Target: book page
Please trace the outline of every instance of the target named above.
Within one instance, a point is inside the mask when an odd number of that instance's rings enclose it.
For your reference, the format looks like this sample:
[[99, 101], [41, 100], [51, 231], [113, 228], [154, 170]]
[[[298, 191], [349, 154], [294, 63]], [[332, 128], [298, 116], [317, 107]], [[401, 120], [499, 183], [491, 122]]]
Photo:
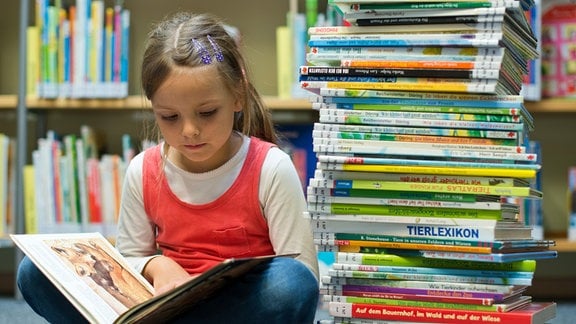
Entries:
[[90, 322], [112, 322], [121, 314], [130, 308], [147, 300], [153, 296], [153, 288], [143, 277], [132, 269], [112, 245], [100, 233], [73, 233], [69, 234], [49, 234], [11, 235], [12, 240], [63, 293]]

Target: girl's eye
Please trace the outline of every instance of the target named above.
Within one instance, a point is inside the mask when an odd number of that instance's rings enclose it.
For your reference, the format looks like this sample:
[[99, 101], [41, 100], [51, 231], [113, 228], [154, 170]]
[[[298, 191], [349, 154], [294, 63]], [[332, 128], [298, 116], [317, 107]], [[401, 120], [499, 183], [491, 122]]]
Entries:
[[178, 115], [168, 115], [164, 116], [161, 116], [161, 119], [167, 121], [173, 121], [177, 119], [178, 117]]
[[201, 112], [198, 114], [203, 117], [207, 117], [211, 116], [215, 114], [217, 110], [215, 109], [213, 110]]

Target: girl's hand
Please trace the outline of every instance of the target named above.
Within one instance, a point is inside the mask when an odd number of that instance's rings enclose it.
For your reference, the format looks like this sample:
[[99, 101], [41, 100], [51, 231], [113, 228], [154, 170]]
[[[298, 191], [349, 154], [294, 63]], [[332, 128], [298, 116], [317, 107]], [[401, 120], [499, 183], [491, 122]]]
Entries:
[[145, 277], [153, 286], [155, 290], [155, 295], [159, 295], [185, 283], [195, 277], [189, 275], [182, 267], [170, 258], [163, 256], [159, 256], [150, 260], [144, 269], [143, 273]]

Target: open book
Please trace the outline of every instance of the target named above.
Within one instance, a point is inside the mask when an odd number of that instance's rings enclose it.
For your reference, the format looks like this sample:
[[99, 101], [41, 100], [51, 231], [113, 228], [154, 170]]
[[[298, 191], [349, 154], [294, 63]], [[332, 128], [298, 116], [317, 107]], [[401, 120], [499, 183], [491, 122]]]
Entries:
[[10, 235], [15, 243], [91, 323], [153, 323], [164, 322], [188, 310], [238, 278], [253, 270], [257, 266], [280, 256], [294, 257], [296, 254], [232, 259], [227, 259], [185, 284], [158, 296], [153, 296], [153, 288], [142, 275], [133, 270], [108, 240], [98, 233], [72, 233], [68, 234], [28, 234]]

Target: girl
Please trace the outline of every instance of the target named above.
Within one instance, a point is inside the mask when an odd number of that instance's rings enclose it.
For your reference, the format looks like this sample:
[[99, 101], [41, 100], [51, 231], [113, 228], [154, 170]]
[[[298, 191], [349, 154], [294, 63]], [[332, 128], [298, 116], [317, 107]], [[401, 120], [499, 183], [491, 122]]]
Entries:
[[[226, 31], [222, 22], [212, 16], [180, 13], [159, 24], [150, 34], [143, 58], [141, 79], [144, 93], [150, 101], [162, 141], [159, 145], [142, 152], [131, 161], [125, 177], [118, 227], [117, 248], [153, 285], [157, 294], [176, 287], [226, 258], [291, 253], [300, 253], [296, 258], [276, 258], [257, 272], [234, 284], [218, 295], [206, 299], [197, 307], [179, 317], [176, 321], [200, 323], [313, 323], [318, 298], [318, 264], [309, 224], [302, 214], [306, 209], [306, 203], [297, 173], [288, 155], [275, 146], [277, 139], [269, 113], [264, 107], [260, 97], [247, 77], [245, 63], [234, 39]], [[34, 309], [50, 321], [76, 320], [74, 308], [61, 306], [66, 302], [52, 297], [36, 298], [38, 273], [28, 260], [21, 265], [18, 282], [25, 298]], [[63, 303], [56, 307], [51, 301]]]

